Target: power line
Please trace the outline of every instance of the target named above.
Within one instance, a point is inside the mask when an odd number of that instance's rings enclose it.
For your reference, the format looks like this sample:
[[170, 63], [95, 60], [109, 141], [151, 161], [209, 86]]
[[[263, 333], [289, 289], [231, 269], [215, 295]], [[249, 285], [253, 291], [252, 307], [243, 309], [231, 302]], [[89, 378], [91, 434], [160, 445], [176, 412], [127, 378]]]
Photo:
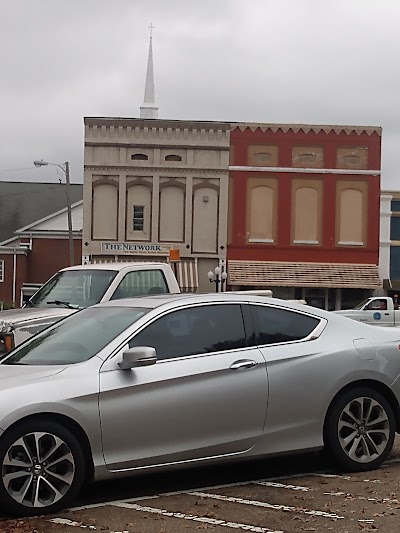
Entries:
[[8, 169], [6, 169], [0, 170], [0, 173], [5, 172], [21, 171], [26, 170], [33, 170], [33, 168], [31, 167], [27, 167], [25, 168]]
[[[37, 191], [30, 190], [26, 190], [22, 192], [12, 193], [8, 194], [0, 195], [0, 198], [2, 198], [14, 196], [32, 194], [38, 194], [42, 193], [46, 191], [57, 189], [59, 184], [53, 184], [53, 186], [44, 188]], [[74, 185], [76, 184], [72, 184], [70, 185]]]

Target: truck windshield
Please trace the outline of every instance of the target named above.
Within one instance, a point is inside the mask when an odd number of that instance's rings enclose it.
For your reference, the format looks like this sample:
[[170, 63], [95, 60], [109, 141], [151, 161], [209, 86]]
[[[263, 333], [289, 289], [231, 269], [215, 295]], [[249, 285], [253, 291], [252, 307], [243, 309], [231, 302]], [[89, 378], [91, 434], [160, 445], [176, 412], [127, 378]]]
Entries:
[[93, 357], [130, 326], [150, 310], [146, 308], [116, 307], [94, 307], [77, 312], [48, 329], [40, 333], [16, 349], [0, 364], [9, 365], [65, 365], [74, 364], [86, 361]]
[[356, 310], [359, 310], [363, 308], [370, 300], [370, 298], [368, 298], [366, 299], [357, 305], [352, 309]]
[[111, 270], [97, 270], [89, 269], [87, 270], [68, 270], [59, 272], [40, 288], [30, 300], [30, 304], [36, 307], [66, 307], [74, 309], [78, 309], [85, 308], [100, 302], [110, 284], [117, 274], [117, 271]]

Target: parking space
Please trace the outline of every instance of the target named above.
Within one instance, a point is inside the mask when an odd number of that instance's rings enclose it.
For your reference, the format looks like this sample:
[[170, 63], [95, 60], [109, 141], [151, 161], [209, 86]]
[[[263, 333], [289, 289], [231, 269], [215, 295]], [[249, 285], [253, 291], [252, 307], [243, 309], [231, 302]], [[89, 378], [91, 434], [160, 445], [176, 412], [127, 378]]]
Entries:
[[215, 533], [227, 533], [231, 531], [247, 531], [257, 533], [281, 532], [288, 533], [297, 533], [305, 531], [349, 533], [364, 531], [378, 531], [382, 533], [392, 533], [397, 530], [400, 516], [400, 450], [397, 445], [392, 456], [381, 469], [367, 473], [353, 474], [334, 472], [328, 468], [309, 470], [300, 472], [287, 473], [283, 476], [264, 477], [217, 484], [220, 478], [216, 479], [216, 483], [188, 489], [169, 491], [159, 494], [130, 497], [126, 494], [120, 498], [88, 503], [54, 516], [16, 521], [3, 521], [2, 532], [25, 533], [77, 533], [81, 531], [100, 531], [106, 533], [178, 533], [206, 530]]

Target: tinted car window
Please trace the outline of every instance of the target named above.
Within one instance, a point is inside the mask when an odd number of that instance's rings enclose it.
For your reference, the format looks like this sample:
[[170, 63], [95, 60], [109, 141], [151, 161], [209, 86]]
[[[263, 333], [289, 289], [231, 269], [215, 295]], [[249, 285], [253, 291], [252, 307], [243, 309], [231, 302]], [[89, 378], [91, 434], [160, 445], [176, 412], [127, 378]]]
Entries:
[[125, 275], [111, 298], [113, 300], [124, 298], [141, 296], [150, 294], [160, 294], [169, 292], [164, 276], [161, 270], [149, 270], [145, 271], [132, 271]]
[[130, 347], [141, 346], [150, 346], [156, 348], [158, 359], [165, 359], [241, 348], [246, 345], [243, 321], [240, 305], [226, 305], [201, 306], [188, 308], [172, 312], [160, 318], [151, 324], [133, 338], [129, 343]]
[[251, 305], [251, 309], [254, 321], [255, 329], [255, 345], [273, 344], [294, 341], [304, 339], [315, 329], [319, 322], [316, 318], [291, 311], [267, 306], [259, 306]]

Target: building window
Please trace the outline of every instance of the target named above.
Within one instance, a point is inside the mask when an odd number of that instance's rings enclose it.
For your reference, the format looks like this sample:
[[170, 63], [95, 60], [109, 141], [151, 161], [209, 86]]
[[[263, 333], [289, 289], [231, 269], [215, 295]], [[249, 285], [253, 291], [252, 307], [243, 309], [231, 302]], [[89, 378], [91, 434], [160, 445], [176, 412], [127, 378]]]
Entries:
[[364, 220], [365, 216], [363, 203], [364, 203], [362, 190], [357, 189], [347, 188], [341, 190], [339, 194], [339, 232], [338, 245], [356, 246], [362, 246], [364, 243], [364, 231], [365, 227]]
[[390, 239], [393, 241], [400, 241], [400, 217], [392, 217], [391, 220], [391, 230]]
[[144, 231], [144, 206], [133, 206], [133, 231]]
[[[292, 185], [299, 188], [292, 192], [294, 199], [294, 217], [293, 240], [293, 244], [312, 245], [317, 245], [319, 242], [319, 191], [315, 188], [302, 185], [301, 181], [298, 185], [295, 180]], [[319, 182], [316, 186], [320, 186]]]
[[271, 153], [263, 152], [258, 152], [254, 154], [254, 158], [257, 163], [270, 163], [272, 158]]
[[368, 169], [368, 147], [338, 147], [336, 157], [336, 164], [337, 168], [348, 169]]
[[182, 157], [178, 155], [173, 154], [165, 156], [165, 161], [169, 161], [178, 162], [182, 161]]
[[398, 200], [392, 200], [391, 205], [391, 210], [394, 212], [400, 212], [400, 201]]
[[0, 282], [4, 282], [4, 260], [0, 260]]
[[148, 160], [148, 156], [144, 154], [139, 153], [131, 155], [131, 160]]

